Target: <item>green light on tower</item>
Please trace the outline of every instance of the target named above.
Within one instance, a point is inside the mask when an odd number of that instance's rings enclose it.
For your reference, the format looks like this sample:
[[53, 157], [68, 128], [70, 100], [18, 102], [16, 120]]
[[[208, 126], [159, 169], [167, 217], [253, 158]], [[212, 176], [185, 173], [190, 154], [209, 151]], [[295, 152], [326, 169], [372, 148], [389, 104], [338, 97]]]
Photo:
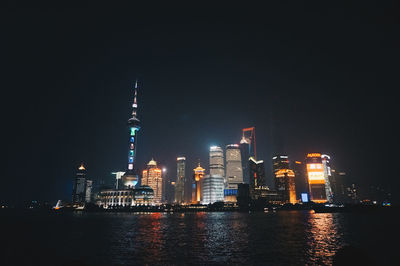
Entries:
[[135, 132], [136, 128], [131, 127], [131, 134], [129, 135], [134, 136], [135, 136]]

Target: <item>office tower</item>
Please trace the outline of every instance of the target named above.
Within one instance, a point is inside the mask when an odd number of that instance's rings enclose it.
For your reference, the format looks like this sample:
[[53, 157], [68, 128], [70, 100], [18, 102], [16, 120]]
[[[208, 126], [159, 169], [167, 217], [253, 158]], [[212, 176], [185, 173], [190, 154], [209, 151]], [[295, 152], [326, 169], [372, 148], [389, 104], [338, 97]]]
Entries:
[[248, 161], [250, 157], [254, 157], [256, 160], [256, 150], [255, 131], [255, 127], [249, 127], [251, 128], [246, 128], [242, 130], [242, 138], [240, 141], [241, 158], [242, 162], [243, 179], [244, 183], [249, 184], [250, 180], [250, 176], [249, 167]]
[[218, 146], [211, 146], [210, 149], [209, 166], [210, 164], [210, 175], [219, 175], [223, 177], [224, 178], [224, 182], [226, 183], [225, 176], [224, 161], [224, 157], [222, 148]]
[[222, 176], [220, 175], [207, 175], [203, 178], [202, 187], [202, 191], [203, 197], [202, 204], [211, 204], [217, 202], [222, 202], [224, 199], [224, 180]]
[[304, 193], [308, 194], [309, 193], [308, 186], [308, 178], [307, 178], [305, 165], [303, 162], [299, 161], [292, 161], [291, 165], [291, 169], [293, 169], [295, 176], [295, 183], [297, 198], [301, 198], [301, 194]]
[[137, 171], [135, 167], [136, 162], [137, 142], [137, 134], [140, 128], [140, 121], [137, 117], [137, 107], [138, 109], [137, 100], [137, 92], [138, 84], [136, 80], [134, 94], [134, 98], [132, 106], [133, 110], [132, 113], [132, 117], [128, 120], [129, 134], [129, 141], [128, 164], [128, 169], [122, 177], [123, 185], [127, 188], [134, 188], [138, 181], [138, 176]]
[[233, 202], [237, 202], [236, 195], [237, 197], [238, 184], [243, 184], [243, 174], [241, 158], [241, 152], [238, 144], [231, 144], [226, 146], [226, 184], [224, 193], [225, 201]]
[[184, 202], [184, 192], [185, 170], [186, 158], [184, 157], [178, 157], [177, 160], [177, 177], [175, 187], [175, 202], [179, 204], [185, 203]]
[[289, 163], [288, 156], [286, 155], [277, 155], [272, 158], [273, 166], [273, 171], [274, 173], [279, 170], [284, 169], [289, 169]]
[[294, 172], [290, 169], [279, 169], [274, 172], [275, 176], [275, 184], [276, 190], [281, 197], [283, 203], [290, 203], [295, 204], [296, 202], [295, 176]]
[[162, 171], [161, 169], [157, 167], [157, 162], [152, 159], [147, 165], [147, 169], [143, 170], [142, 178], [141, 183], [142, 186], [148, 186], [153, 189], [154, 196], [153, 197], [153, 204], [161, 204], [162, 202]]
[[74, 179], [73, 185], [72, 198], [72, 203], [75, 204], [81, 204], [85, 203], [86, 197], [86, 170], [82, 163], [78, 169], [78, 170]]
[[123, 185], [121, 181], [123, 176], [126, 173], [122, 171], [116, 171], [118, 172], [113, 172], [110, 174], [115, 175], [115, 188], [118, 189], [123, 188]]
[[332, 176], [330, 164], [330, 156], [323, 154], [321, 156], [323, 166], [325, 182], [325, 189], [328, 201], [331, 202], [333, 202], [333, 194], [330, 182], [331, 176]]
[[260, 187], [265, 187], [266, 185], [265, 171], [264, 164], [263, 160], [256, 161], [253, 157], [250, 157], [249, 161], [248, 159], [249, 164], [250, 178], [250, 188], [252, 189]]
[[85, 202], [88, 203], [92, 201], [92, 193], [93, 181], [91, 180], [86, 180], [85, 197]]
[[323, 203], [327, 201], [326, 191], [325, 186], [325, 180], [323, 167], [321, 155], [320, 153], [309, 153], [306, 158], [307, 172], [309, 187], [310, 197], [311, 201], [318, 203]]
[[205, 169], [200, 166], [200, 162], [198, 165], [199, 166], [192, 170], [194, 171], [194, 172], [192, 196], [192, 203], [196, 204], [200, 204], [202, 200], [202, 184], [204, 176], [205, 170]]

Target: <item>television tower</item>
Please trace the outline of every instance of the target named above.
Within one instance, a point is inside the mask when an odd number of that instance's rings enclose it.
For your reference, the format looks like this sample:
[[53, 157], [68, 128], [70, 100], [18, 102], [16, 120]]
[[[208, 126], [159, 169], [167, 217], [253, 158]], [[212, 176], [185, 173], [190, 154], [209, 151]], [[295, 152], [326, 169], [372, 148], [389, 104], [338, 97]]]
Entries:
[[134, 88], [134, 98], [132, 106], [133, 110], [132, 111], [132, 117], [128, 119], [129, 135], [129, 141], [128, 164], [128, 169], [122, 177], [123, 183], [125, 187], [130, 188], [134, 188], [138, 181], [138, 176], [137, 171], [135, 167], [136, 161], [137, 133], [140, 128], [140, 121], [137, 117], [137, 107], [138, 109], [137, 101], [137, 97], [138, 81], [136, 80]]

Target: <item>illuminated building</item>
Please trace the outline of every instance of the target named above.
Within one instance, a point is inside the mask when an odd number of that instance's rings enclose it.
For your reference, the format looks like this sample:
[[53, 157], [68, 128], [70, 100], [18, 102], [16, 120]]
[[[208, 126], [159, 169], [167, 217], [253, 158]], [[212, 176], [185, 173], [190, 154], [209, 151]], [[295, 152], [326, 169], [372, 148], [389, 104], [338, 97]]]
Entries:
[[117, 171], [119, 172], [113, 172], [110, 174], [115, 175], [115, 188], [117, 189], [122, 188], [122, 183], [121, 185], [122, 176], [126, 173], [122, 171]]
[[290, 203], [295, 204], [296, 202], [295, 176], [294, 172], [290, 169], [279, 169], [274, 173], [275, 175], [275, 184], [276, 190], [281, 197], [282, 202], [285, 203]]
[[224, 179], [225, 184], [226, 182], [225, 178], [224, 163], [224, 157], [222, 148], [218, 146], [211, 146], [210, 148], [210, 152], [209, 156], [210, 156], [209, 160], [210, 170], [210, 175], [219, 175], [223, 177]]
[[308, 153], [306, 160], [307, 170], [308, 182], [309, 186], [310, 200], [317, 203], [323, 203], [327, 201], [326, 191], [325, 186], [325, 179], [322, 161], [321, 154], [319, 153]]
[[250, 183], [250, 188], [253, 189], [259, 187], [265, 187], [266, 185], [264, 162], [263, 160], [256, 161], [253, 157], [250, 157], [249, 161]]
[[225, 201], [231, 202], [235, 202], [238, 200], [236, 199], [238, 188], [238, 184], [243, 183], [243, 174], [241, 158], [241, 152], [238, 144], [231, 144], [226, 146], [226, 185], [224, 193]]
[[91, 180], [86, 180], [85, 197], [85, 202], [87, 202], [88, 203], [92, 201], [91, 198], [92, 200], [92, 193], [93, 181]]
[[143, 186], [148, 186], [152, 188], [154, 193], [153, 202], [155, 204], [161, 204], [162, 202], [162, 170], [157, 167], [157, 162], [152, 159], [147, 165], [147, 169], [143, 171], [141, 182], [142, 187]]
[[333, 202], [333, 194], [330, 182], [331, 176], [332, 176], [330, 164], [330, 156], [323, 154], [321, 156], [323, 166], [325, 182], [325, 187], [327, 198], [329, 202]]
[[286, 155], [277, 155], [272, 158], [273, 166], [273, 171], [274, 173], [279, 170], [285, 169], [289, 169], [289, 163], [288, 156]]
[[203, 178], [202, 187], [202, 193], [203, 197], [202, 204], [211, 204], [217, 202], [222, 202], [224, 199], [224, 180], [222, 176], [220, 175], [207, 175]]
[[154, 193], [152, 189], [148, 186], [141, 186], [135, 189], [128, 188], [126, 189], [117, 189], [119, 190], [112, 189], [108, 189], [100, 191], [100, 201], [99, 205], [106, 209], [143, 205], [150, 205], [154, 202], [153, 197], [154, 199]]
[[256, 148], [255, 131], [255, 127], [249, 127], [251, 128], [246, 128], [242, 130], [242, 138], [240, 141], [241, 158], [242, 162], [243, 179], [244, 183], [249, 184], [250, 180], [249, 164], [248, 163], [249, 158], [252, 157], [256, 158]]
[[194, 174], [193, 186], [192, 195], [192, 203], [198, 204], [201, 203], [202, 199], [202, 184], [204, 176], [205, 169], [200, 166], [200, 162], [198, 165], [199, 166], [194, 169], [193, 168]]
[[308, 179], [307, 177], [305, 164], [303, 162], [294, 160], [296, 161], [291, 161], [291, 168], [294, 172], [295, 176], [295, 184], [297, 196], [297, 198], [301, 198], [301, 194], [304, 193], [309, 193]]
[[136, 80], [134, 94], [134, 98], [132, 106], [133, 109], [132, 113], [132, 117], [128, 120], [129, 134], [129, 140], [128, 163], [128, 169], [122, 177], [122, 181], [125, 188], [134, 188], [138, 181], [138, 175], [135, 167], [136, 159], [137, 134], [140, 128], [140, 121], [137, 117], [137, 107], [138, 109], [137, 100], [137, 92], [138, 84]]
[[186, 158], [184, 157], [178, 157], [177, 160], [177, 177], [175, 187], [175, 202], [179, 204], [184, 203], [184, 190], [185, 184], [184, 186], [185, 180], [185, 166]]
[[[74, 179], [73, 185], [72, 198], [72, 203], [75, 204], [84, 204], [86, 200], [87, 186], [86, 170], [82, 163], [78, 169], [78, 170]], [[90, 199], [90, 194], [89, 197]]]

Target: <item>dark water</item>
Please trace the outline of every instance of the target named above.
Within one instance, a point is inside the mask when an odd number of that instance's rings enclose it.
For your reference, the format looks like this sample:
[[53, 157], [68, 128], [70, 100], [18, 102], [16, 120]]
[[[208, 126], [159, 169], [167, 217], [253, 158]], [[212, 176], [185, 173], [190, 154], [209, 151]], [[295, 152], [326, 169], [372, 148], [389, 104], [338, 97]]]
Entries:
[[397, 253], [398, 231], [398, 222], [393, 213], [329, 213], [317, 214], [306, 211], [282, 211], [274, 213], [176, 213], [172, 214], [162, 213], [137, 214], [133, 213], [35, 213], [1, 214], [1, 238], [2, 248], [1, 265], [108, 265], [177, 264], [181, 265], [196, 264], [294, 265], [315, 264], [331, 264], [334, 254], [343, 246], [350, 245], [364, 251], [367, 257], [381, 265], [395, 264], [399, 262]]

